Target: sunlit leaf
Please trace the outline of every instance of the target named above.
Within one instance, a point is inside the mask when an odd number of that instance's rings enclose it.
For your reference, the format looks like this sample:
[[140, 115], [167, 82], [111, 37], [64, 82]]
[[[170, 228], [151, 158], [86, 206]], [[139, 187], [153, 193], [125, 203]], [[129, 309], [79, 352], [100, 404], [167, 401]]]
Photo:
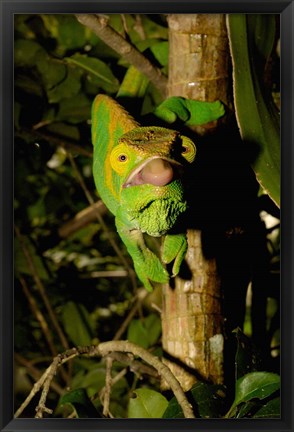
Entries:
[[280, 379], [279, 375], [273, 373], [267, 372], [253, 372], [244, 376], [237, 380], [236, 384], [236, 388], [235, 399], [233, 405], [237, 406], [239, 403], [245, 402], [254, 398], [263, 399], [269, 396], [280, 388]]
[[142, 388], [134, 391], [136, 397], [130, 399], [128, 409], [128, 418], [161, 418], [168, 405], [168, 402], [164, 396], [159, 393], [155, 391], [150, 389]]

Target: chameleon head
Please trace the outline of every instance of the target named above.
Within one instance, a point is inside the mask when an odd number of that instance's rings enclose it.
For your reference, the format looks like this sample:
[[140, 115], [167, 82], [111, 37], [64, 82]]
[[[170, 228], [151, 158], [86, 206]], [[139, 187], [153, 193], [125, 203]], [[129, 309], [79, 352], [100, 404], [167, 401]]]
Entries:
[[194, 143], [188, 138], [180, 135], [177, 131], [159, 127], [139, 127], [128, 132], [121, 137], [118, 144], [111, 153], [110, 160], [112, 167], [122, 178], [122, 188], [141, 185], [148, 184], [158, 187], [164, 186], [178, 178], [184, 163], [191, 162], [195, 159], [196, 149]]
[[134, 225], [142, 231], [153, 236], [159, 236], [163, 235], [174, 226], [180, 214], [186, 211], [187, 205], [184, 195], [184, 190], [181, 176], [185, 163], [193, 161], [196, 153], [195, 147], [191, 139], [181, 136], [177, 131], [156, 127], [139, 127], [124, 134], [119, 140], [118, 145], [111, 151], [110, 162], [112, 167], [120, 177], [120, 204]]

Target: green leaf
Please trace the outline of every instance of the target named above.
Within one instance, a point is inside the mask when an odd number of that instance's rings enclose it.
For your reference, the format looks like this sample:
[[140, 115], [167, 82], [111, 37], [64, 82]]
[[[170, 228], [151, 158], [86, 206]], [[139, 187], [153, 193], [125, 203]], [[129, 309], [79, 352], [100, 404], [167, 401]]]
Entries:
[[73, 390], [65, 394], [60, 398], [59, 403], [61, 405], [70, 404], [75, 410], [78, 418], [96, 418], [100, 416], [93, 404], [86, 393], [85, 389], [81, 388], [79, 389]]
[[249, 401], [254, 398], [263, 399], [269, 396], [280, 388], [280, 379], [279, 375], [273, 373], [267, 372], [253, 372], [244, 376], [237, 380], [236, 384], [236, 388], [235, 399], [232, 406], [236, 406], [243, 402]]
[[253, 418], [279, 418], [281, 417], [280, 398], [280, 396], [269, 401], [253, 415]]
[[61, 100], [59, 106], [59, 110], [57, 115], [56, 120], [65, 121], [70, 123], [75, 124], [88, 120], [91, 116], [91, 101], [87, 98], [85, 94], [81, 93], [73, 97]]
[[155, 314], [150, 314], [149, 316], [143, 319], [137, 319], [132, 320], [128, 328], [128, 332], [127, 337], [129, 341], [139, 345], [146, 349], [155, 344], [159, 337], [161, 333], [161, 322], [159, 317]]
[[[219, 385], [210, 385], [202, 382], [198, 382], [189, 392], [188, 395], [190, 395], [190, 400], [194, 399], [199, 415], [203, 418], [219, 418], [224, 408], [224, 394], [223, 387]], [[173, 397], [170, 402], [162, 418], [184, 418], [182, 410], [175, 397]]]
[[133, 97], [142, 98], [145, 94], [149, 81], [147, 77], [137, 69], [133, 66], [130, 66], [127, 71], [121, 84], [118, 92], [116, 96], [119, 97]]
[[[258, 181], [264, 190], [279, 207], [280, 204], [280, 138], [279, 115], [269, 91], [264, 90], [263, 76], [260, 72], [260, 58], [263, 64], [271, 48], [275, 23], [270, 15], [262, 15], [258, 17], [254, 15], [234, 14], [228, 14], [228, 24], [230, 47], [233, 63], [234, 98], [237, 120], [242, 138], [247, 144], [255, 147], [256, 155], [252, 164]], [[261, 30], [262, 26], [266, 26], [267, 32]]]
[[[17, 272], [24, 274], [32, 275], [32, 272], [25, 257], [21, 247], [18, 239], [15, 237], [14, 246], [14, 258], [15, 268]], [[37, 272], [39, 277], [43, 280], [48, 280], [49, 276], [47, 271], [40, 256], [36, 252], [34, 245], [26, 238], [25, 244], [32, 259], [35, 268]]]
[[232, 332], [235, 333], [237, 341], [237, 348], [236, 352], [235, 361], [236, 379], [237, 379], [250, 372], [257, 371], [261, 363], [261, 359], [258, 355], [252, 344], [252, 341], [238, 328]]
[[74, 16], [69, 14], [68, 15], [60, 14], [49, 14], [45, 15], [40, 15], [44, 23], [45, 27], [49, 33], [57, 42], [56, 53], [61, 56], [68, 50], [83, 48], [88, 43], [94, 44], [99, 39], [96, 35], [86, 27], [80, 24]]
[[74, 344], [80, 346], [86, 346], [91, 344], [93, 336], [93, 325], [90, 314], [89, 314], [84, 305], [76, 303], [69, 301], [64, 306], [62, 310], [62, 321], [66, 332], [69, 337]]
[[150, 49], [155, 57], [162, 66], [168, 66], [169, 58], [169, 43], [166, 41], [162, 41], [164, 42], [159, 42], [153, 45], [152, 45]]
[[168, 403], [167, 399], [159, 393], [153, 390], [144, 388], [145, 389], [137, 389], [134, 393], [136, 394], [136, 398], [131, 398], [129, 402], [128, 411], [128, 418], [161, 418], [163, 414], [167, 407]]
[[119, 82], [113, 74], [110, 68], [106, 63], [96, 58], [90, 57], [77, 53], [70, 57], [66, 57], [65, 60], [70, 64], [77, 66], [87, 72], [89, 81], [95, 84], [100, 87], [104, 89], [106, 92], [113, 93], [117, 91], [119, 87]]
[[71, 98], [77, 95], [81, 88], [81, 83], [79, 71], [68, 69], [66, 75], [59, 81], [53, 85], [52, 83], [48, 86], [47, 91], [48, 99], [50, 103], [56, 103], [61, 102], [66, 99]]
[[19, 39], [15, 41], [14, 48], [14, 61], [16, 66], [27, 67], [29, 66], [32, 67], [36, 65], [36, 59], [37, 55], [40, 59], [41, 56], [46, 57], [47, 54], [43, 47], [34, 41], [30, 40]]

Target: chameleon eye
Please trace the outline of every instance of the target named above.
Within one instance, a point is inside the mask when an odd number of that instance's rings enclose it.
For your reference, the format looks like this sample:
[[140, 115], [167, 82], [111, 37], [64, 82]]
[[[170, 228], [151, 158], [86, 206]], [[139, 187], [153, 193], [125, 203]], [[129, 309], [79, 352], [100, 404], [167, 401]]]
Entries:
[[182, 151], [181, 153], [184, 158], [189, 162], [193, 162], [194, 159], [196, 154], [196, 148], [193, 142], [188, 138], [184, 136], [182, 136]]
[[120, 175], [122, 175], [127, 167], [129, 162], [129, 156], [128, 151], [125, 145], [123, 144], [119, 144], [118, 146], [114, 147], [110, 155], [110, 163], [112, 168]]
[[118, 157], [118, 161], [121, 162], [126, 162], [127, 160], [128, 159], [126, 154], [120, 154]]

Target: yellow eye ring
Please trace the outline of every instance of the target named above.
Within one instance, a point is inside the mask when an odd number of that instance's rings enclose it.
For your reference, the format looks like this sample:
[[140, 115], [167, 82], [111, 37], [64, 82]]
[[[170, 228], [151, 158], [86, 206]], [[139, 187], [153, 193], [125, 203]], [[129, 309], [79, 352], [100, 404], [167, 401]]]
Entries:
[[110, 155], [110, 162], [111, 166], [115, 172], [116, 171], [119, 175], [123, 174], [128, 164], [129, 160], [129, 155], [125, 145], [123, 144], [119, 144], [119, 145], [115, 147], [112, 151]]

